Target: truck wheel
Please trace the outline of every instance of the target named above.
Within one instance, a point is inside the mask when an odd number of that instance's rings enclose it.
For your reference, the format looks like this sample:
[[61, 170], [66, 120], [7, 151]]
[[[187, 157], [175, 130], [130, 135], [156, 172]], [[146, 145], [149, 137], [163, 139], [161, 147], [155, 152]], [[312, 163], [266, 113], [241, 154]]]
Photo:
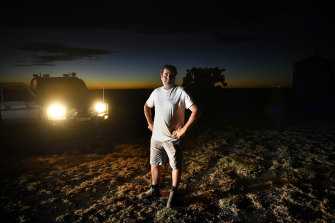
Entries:
[[51, 137], [50, 130], [46, 123], [45, 123], [42, 121], [40, 121], [39, 126], [39, 136], [41, 152], [44, 153], [49, 153], [51, 148]]

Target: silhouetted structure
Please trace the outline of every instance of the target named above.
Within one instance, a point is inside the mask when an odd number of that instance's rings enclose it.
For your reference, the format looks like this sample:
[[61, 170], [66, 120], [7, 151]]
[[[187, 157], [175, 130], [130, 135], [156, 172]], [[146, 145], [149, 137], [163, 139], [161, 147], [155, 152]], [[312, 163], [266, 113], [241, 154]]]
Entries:
[[225, 76], [221, 74], [226, 69], [219, 69], [218, 67], [212, 68], [199, 68], [193, 67], [192, 69], [188, 70], [187, 69], [186, 77], [183, 78], [183, 87], [190, 88], [194, 88], [192, 87], [199, 88], [211, 88], [215, 87], [216, 84], [221, 85], [223, 85], [221, 87], [227, 86], [227, 84], [225, 81]]
[[323, 57], [316, 49], [313, 55], [298, 62], [294, 63], [293, 68], [293, 87], [297, 95], [302, 96], [313, 94], [321, 95], [322, 94], [327, 95], [332, 94], [335, 77], [335, 61]]
[[224, 91], [220, 90], [228, 84], [225, 81], [225, 76], [221, 73], [226, 70], [217, 68], [219, 67], [211, 68], [198, 68], [194, 67], [191, 69], [186, 70], [186, 75], [183, 79], [183, 83], [182, 85], [190, 94], [196, 100], [196, 104], [201, 108], [203, 112], [219, 112], [219, 105], [218, 101], [223, 97]]
[[293, 65], [293, 86], [294, 94], [295, 108], [299, 115], [299, 117], [305, 115], [309, 117], [334, 117], [335, 111], [335, 100], [334, 102], [335, 91], [333, 87], [335, 79], [335, 61], [324, 57], [315, 49], [315, 53], [311, 56], [298, 62]]

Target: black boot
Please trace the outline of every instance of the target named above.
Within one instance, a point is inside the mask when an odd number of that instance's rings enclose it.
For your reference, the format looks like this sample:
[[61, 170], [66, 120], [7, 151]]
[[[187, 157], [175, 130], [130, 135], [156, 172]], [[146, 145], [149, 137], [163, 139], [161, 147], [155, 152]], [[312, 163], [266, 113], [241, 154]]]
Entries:
[[149, 191], [145, 192], [141, 194], [140, 194], [139, 198], [141, 199], [145, 199], [155, 197], [159, 197], [161, 196], [160, 192], [159, 187], [158, 185], [152, 185]]

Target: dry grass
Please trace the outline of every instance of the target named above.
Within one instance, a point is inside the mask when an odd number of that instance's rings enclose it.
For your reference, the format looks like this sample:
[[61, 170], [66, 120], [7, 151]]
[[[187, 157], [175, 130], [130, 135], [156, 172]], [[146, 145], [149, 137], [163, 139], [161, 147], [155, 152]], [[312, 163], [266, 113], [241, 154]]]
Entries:
[[159, 199], [140, 201], [137, 195], [147, 190], [151, 180], [149, 161], [149, 139], [107, 148], [108, 153], [48, 155], [14, 158], [2, 162], [1, 180], [2, 179], [0, 200], [2, 221], [15, 222], [144, 222], [200, 222], [204, 221], [215, 222], [221, 221], [228, 222], [307, 222], [326, 222], [335, 221], [335, 158], [335, 143], [332, 139], [335, 132], [329, 123], [317, 123], [286, 125], [280, 128], [264, 127], [257, 127], [250, 125], [236, 124], [200, 123], [184, 143], [184, 171], [180, 189], [184, 196], [178, 207], [171, 209], [165, 208], [171, 181], [170, 166], [163, 166], [164, 176], [161, 183], [163, 196]]

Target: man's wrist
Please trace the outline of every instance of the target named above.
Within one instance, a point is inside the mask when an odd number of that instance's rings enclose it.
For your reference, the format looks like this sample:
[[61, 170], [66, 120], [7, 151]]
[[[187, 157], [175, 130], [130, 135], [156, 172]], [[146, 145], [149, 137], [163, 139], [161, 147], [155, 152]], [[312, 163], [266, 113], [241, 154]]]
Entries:
[[182, 127], [182, 130], [186, 133], [188, 129], [189, 126], [186, 126], [186, 125]]

